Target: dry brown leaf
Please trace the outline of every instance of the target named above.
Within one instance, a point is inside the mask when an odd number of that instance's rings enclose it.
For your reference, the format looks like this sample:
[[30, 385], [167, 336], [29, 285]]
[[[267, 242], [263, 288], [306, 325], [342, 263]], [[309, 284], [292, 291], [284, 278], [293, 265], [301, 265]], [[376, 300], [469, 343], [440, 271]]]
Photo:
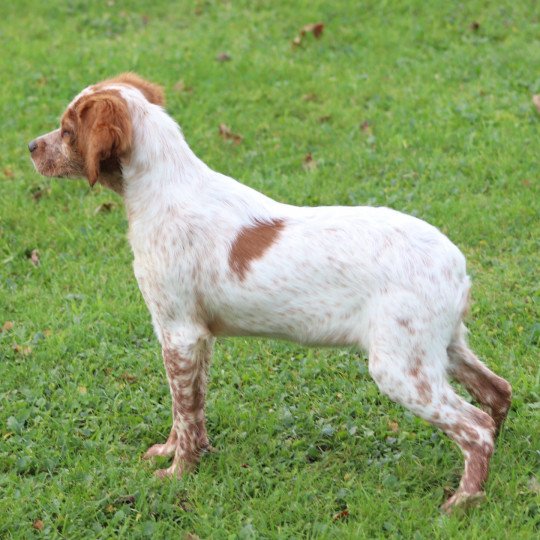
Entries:
[[304, 95], [303, 95], [301, 99], [304, 101], [311, 101], [313, 102], [318, 101], [318, 96], [314, 93], [309, 93]]
[[231, 60], [232, 59], [230, 55], [229, 54], [225, 52], [221, 52], [216, 56], [216, 60], [219, 62], [226, 62]]
[[189, 532], [184, 535], [184, 540], [200, 540], [200, 537], [193, 533], [189, 533]]
[[3, 169], [3, 173], [6, 178], [13, 178], [14, 176], [14, 174], [11, 168], [7, 167]]
[[39, 251], [36, 249], [29, 250], [29, 249], [25, 251], [25, 253], [26, 257], [30, 260], [33, 265], [37, 267], [40, 264]]
[[388, 423], [388, 427], [392, 432], [397, 433], [399, 430], [399, 426], [397, 422], [393, 421], [389, 421]]
[[292, 42], [293, 46], [300, 46], [306, 34], [312, 33], [316, 39], [321, 37], [324, 30], [324, 23], [320, 22], [316, 23], [308, 24], [301, 28], [298, 36], [295, 37]]
[[12, 330], [14, 326], [14, 323], [11, 321], [6, 321], [0, 330], [6, 332]]
[[311, 153], [309, 153], [305, 155], [303, 162], [303, 168], [307, 171], [312, 171], [316, 169], [317, 167], [317, 162], [313, 157]]
[[192, 87], [187, 86], [183, 80], [179, 80], [174, 86], [174, 90], [180, 93], [192, 93], [193, 89]]
[[479, 30], [480, 28], [480, 23], [476, 22], [478, 21], [473, 21], [470, 25], [470, 29], [475, 32]]
[[14, 352], [21, 355], [22, 356], [29, 356], [32, 352], [32, 348], [29, 346], [24, 346], [14, 343], [13, 348]]
[[39, 251], [35, 249], [31, 251], [31, 254], [30, 259], [33, 265], [37, 267], [40, 263], [39, 255]]
[[116, 203], [112, 202], [105, 202], [101, 204], [94, 210], [94, 214], [96, 215], [99, 213], [104, 213], [109, 212], [116, 207]]
[[239, 144], [243, 139], [244, 138], [240, 135], [232, 132], [232, 131], [227, 125], [223, 123], [219, 125], [219, 133], [221, 137], [225, 140], [227, 140], [231, 141], [235, 144]]
[[44, 522], [40, 519], [38, 519], [34, 521], [32, 525], [33, 528], [40, 531], [43, 530], [44, 526]]
[[540, 483], [538, 480], [535, 476], [531, 476], [528, 483], [528, 489], [532, 492], [537, 493], [535, 494], [540, 494]]
[[33, 189], [32, 188], [31, 195], [33, 200], [37, 202], [38, 201], [44, 196], [48, 196], [51, 192], [51, 188], [49, 187], [37, 187]]
[[318, 120], [319, 123], [325, 123], [330, 121], [332, 117], [330, 116], [332, 115], [324, 115], [318, 118]]
[[332, 519], [334, 520], [332, 521], [336, 521], [345, 519], [349, 517], [349, 512], [347, 508], [346, 508], [341, 511], [335, 514]]
[[118, 498], [114, 501], [114, 504], [117, 505], [123, 504], [131, 506], [136, 502], [136, 498], [135, 495], [125, 495], [127, 496], [122, 496]]
[[540, 95], [534, 95], [532, 99], [532, 101], [536, 108], [539, 113], [540, 113]]
[[133, 383], [137, 381], [138, 379], [135, 375], [131, 374], [126, 371], [122, 373], [119, 378], [129, 383]]
[[87, 388], [84, 386], [79, 386], [77, 389], [79, 393], [83, 395], [87, 394]]
[[317, 38], [321, 37], [322, 34], [324, 29], [324, 24], [321, 22], [318, 23], [306, 25], [303, 29], [305, 33], [312, 32], [316, 39]]
[[360, 128], [364, 134], [365, 133], [366, 135], [370, 135], [372, 134], [372, 130], [371, 125], [369, 121], [365, 120], [360, 124]]

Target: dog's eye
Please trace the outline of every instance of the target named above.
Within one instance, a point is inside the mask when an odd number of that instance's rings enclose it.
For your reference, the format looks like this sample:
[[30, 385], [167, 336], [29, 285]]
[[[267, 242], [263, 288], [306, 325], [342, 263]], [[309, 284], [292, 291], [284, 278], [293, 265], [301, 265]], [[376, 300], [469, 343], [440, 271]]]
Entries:
[[67, 137], [71, 137], [72, 133], [68, 130], [63, 129], [61, 132], [61, 137], [63, 138]]

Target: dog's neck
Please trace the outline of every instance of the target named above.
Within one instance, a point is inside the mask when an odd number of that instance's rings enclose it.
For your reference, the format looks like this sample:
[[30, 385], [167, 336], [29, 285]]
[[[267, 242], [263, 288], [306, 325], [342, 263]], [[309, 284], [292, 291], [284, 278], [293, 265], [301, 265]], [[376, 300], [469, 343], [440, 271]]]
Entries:
[[150, 110], [140, 109], [132, 111], [133, 129], [133, 139], [131, 155], [122, 166], [123, 184], [123, 196], [129, 216], [141, 215], [147, 207], [156, 208], [160, 205], [148, 205], [149, 201], [159, 199], [165, 204], [173, 205], [182, 197], [182, 193], [192, 192], [203, 180], [211, 171], [192, 151], [185, 140], [178, 124], [159, 107], [149, 104]]

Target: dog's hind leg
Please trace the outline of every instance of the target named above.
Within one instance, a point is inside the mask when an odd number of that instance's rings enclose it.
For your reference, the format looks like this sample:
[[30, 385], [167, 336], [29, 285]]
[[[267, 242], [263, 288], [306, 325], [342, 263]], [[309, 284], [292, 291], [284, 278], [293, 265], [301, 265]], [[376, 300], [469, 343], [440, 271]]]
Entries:
[[498, 433], [506, 417], [511, 404], [512, 389], [510, 384], [504, 379], [498, 376], [487, 368], [468, 347], [465, 337], [466, 333], [465, 327], [461, 324], [458, 330], [457, 335], [447, 349], [449, 358], [449, 372], [452, 377], [463, 385], [485, 411], [491, 415], [495, 422]]
[[384, 326], [379, 319], [377, 330], [370, 345], [369, 360], [369, 371], [381, 391], [393, 400], [442, 430], [460, 447], [465, 459], [465, 468], [458, 488], [454, 495], [445, 502], [442, 509], [448, 513], [455, 505], [469, 505], [483, 497], [482, 489], [488, 475], [489, 462], [494, 448], [495, 423], [491, 416], [470, 404], [457, 395], [447, 381], [447, 369], [448, 359], [446, 348], [437, 337], [430, 334], [432, 327], [421, 328], [398, 324]]

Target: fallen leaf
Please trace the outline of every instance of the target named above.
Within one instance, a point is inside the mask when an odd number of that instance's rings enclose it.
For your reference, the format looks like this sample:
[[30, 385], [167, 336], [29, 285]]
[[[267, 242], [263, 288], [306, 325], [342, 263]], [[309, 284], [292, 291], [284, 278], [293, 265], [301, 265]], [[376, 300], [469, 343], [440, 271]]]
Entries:
[[303, 168], [307, 171], [312, 171], [316, 169], [317, 167], [317, 162], [313, 157], [311, 153], [309, 153], [305, 155], [303, 162]]
[[124, 380], [129, 383], [133, 383], [137, 381], [138, 379], [136, 376], [131, 374], [126, 371], [127, 372], [123, 372], [120, 376], [120, 379]]
[[44, 527], [44, 522], [40, 519], [38, 519], [34, 521], [32, 525], [34, 529], [41, 531]]
[[137, 498], [133, 495], [127, 495], [117, 498], [114, 502], [114, 504], [117, 505], [125, 504], [130, 506], [134, 504]]
[[238, 144], [243, 140], [243, 136], [233, 133], [231, 130], [227, 125], [223, 123], [219, 125], [219, 133], [221, 137], [225, 140], [229, 140], [233, 142], [234, 144]]
[[371, 125], [369, 121], [365, 120], [360, 124], [360, 128], [364, 134], [365, 133], [366, 135], [370, 135], [372, 134], [372, 130]]
[[304, 33], [312, 32], [315, 37], [316, 38], [320, 38], [322, 34], [324, 29], [324, 24], [321, 22], [313, 24], [307, 25], [302, 29], [306, 32]]
[[389, 421], [388, 423], [388, 427], [391, 431], [395, 433], [399, 431], [399, 426], [397, 422], [393, 421]]
[[532, 99], [533, 103], [535, 106], [538, 112], [540, 113], [540, 95], [534, 95]]
[[37, 202], [38, 201], [43, 197], [46, 196], [50, 195], [51, 191], [51, 187], [46, 187], [46, 188], [39, 186], [35, 186], [31, 191], [31, 195], [33, 200]]
[[220, 52], [216, 57], [216, 60], [219, 62], [226, 62], [231, 61], [232, 58], [231, 57], [228, 53], [224, 52]]
[[116, 207], [116, 203], [112, 202], [105, 202], [101, 204], [95, 209], [94, 214], [96, 215], [99, 213], [104, 213], [109, 212]]
[[470, 29], [475, 32], [479, 30], [480, 28], [480, 23], [476, 22], [478, 21], [473, 21], [470, 25]]
[[332, 521], [336, 521], [345, 519], [349, 517], [349, 512], [347, 508], [346, 508], [341, 511], [335, 514], [332, 519], [334, 520]]
[[531, 185], [531, 184], [530, 180], [526, 179], [525, 178], [522, 182], [522, 185], [526, 187], [530, 187]]
[[22, 356], [29, 356], [32, 352], [32, 348], [29, 346], [24, 346], [14, 343], [13, 348], [14, 352], [21, 355]]
[[192, 505], [186, 497], [182, 496], [181, 496], [177, 499], [176, 503], [177, 507], [179, 507], [182, 511], [187, 512], [191, 512], [193, 509]]
[[448, 499], [450, 496], [454, 494], [455, 490], [456, 489], [447, 484], [446, 484], [443, 486], [443, 490], [444, 500]]
[[331, 115], [326, 115], [319, 117], [318, 120], [319, 123], [325, 123], [330, 121], [331, 119]]
[[11, 321], [6, 321], [3, 325], [1, 329], [1, 331], [7, 332], [8, 331], [12, 330], [14, 326], [14, 323]]
[[303, 95], [301, 99], [304, 101], [312, 101], [314, 102], [318, 100], [318, 96], [314, 93], [309, 93], [304, 95]]
[[180, 93], [192, 93], [193, 89], [192, 87], [187, 86], [183, 80], [179, 80], [174, 86], [174, 90]]
[[39, 255], [39, 251], [36, 249], [31, 250], [27, 249], [25, 252], [26, 257], [31, 261], [34, 266], [39, 266], [40, 262]]
[[14, 176], [14, 174], [11, 168], [7, 167], [3, 169], [3, 173], [6, 178], [13, 178]]
[[535, 476], [531, 476], [528, 483], [528, 489], [532, 492], [537, 493], [535, 494], [540, 494], [540, 483], [538, 480]]
[[200, 540], [200, 537], [193, 533], [189, 533], [189, 532], [184, 535], [184, 540]]
[[295, 37], [292, 42], [293, 46], [300, 46], [306, 34], [312, 33], [316, 39], [321, 37], [324, 29], [324, 25], [322, 22], [316, 23], [308, 24], [301, 28], [298, 36]]
[[78, 390], [79, 393], [83, 395], [87, 394], [87, 388], [84, 386], [79, 386], [77, 390]]

